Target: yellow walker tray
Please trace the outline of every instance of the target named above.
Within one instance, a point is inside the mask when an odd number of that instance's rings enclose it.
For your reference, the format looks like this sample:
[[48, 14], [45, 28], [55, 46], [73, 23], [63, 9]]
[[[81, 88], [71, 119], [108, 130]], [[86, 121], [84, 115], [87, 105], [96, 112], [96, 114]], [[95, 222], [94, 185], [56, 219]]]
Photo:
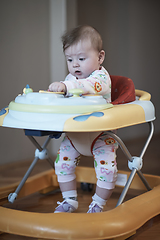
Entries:
[[[76, 100], [76, 108], [72, 104], [73, 97], [66, 99], [61, 93], [53, 97], [54, 94], [48, 94], [44, 92], [34, 94], [30, 92], [27, 94], [21, 95], [8, 105], [10, 106], [1, 110], [0, 117], [0, 122], [1, 126], [35, 130], [50, 131], [55, 133], [68, 132], [91, 132], [108, 131], [109, 135], [117, 141], [128, 159], [131, 174], [126, 172], [128, 180], [123, 190], [120, 198], [115, 209], [106, 212], [90, 214], [82, 213], [63, 213], [59, 214], [51, 213], [32, 213], [9, 209], [0, 206], [0, 231], [3, 232], [45, 239], [125, 239], [134, 234], [137, 229], [150, 219], [160, 213], [160, 206], [159, 202], [160, 196], [160, 176], [143, 175], [140, 170], [142, 166], [142, 159], [153, 134], [153, 121], [155, 118], [155, 112], [154, 107], [150, 99], [150, 94], [136, 89], [136, 100], [128, 103], [118, 105], [106, 104], [100, 96], [86, 96], [74, 98], [74, 103]], [[113, 130], [147, 122], [150, 124], [150, 132], [145, 145], [141, 153], [140, 157], [132, 157], [122, 141], [117, 135], [109, 130]], [[15, 192], [10, 196], [9, 200], [13, 202], [19, 192], [19, 197], [25, 196], [34, 192], [47, 188], [59, 186], [53, 169], [43, 174], [31, 178], [24, 184], [25, 180], [20, 188], [13, 186], [12, 187]], [[77, 167], [76, 173], [78, 182], [96, 183], [96, 180], [93, 168]], [[130, 186], [136, 189], [143, 189], [144, 185], [149, 191], [135, 198], [123, 203], [126, 193]], [[31, 140], [38, 148], [40, 152], [45, 150], [49, 141], [48, 139], [41, 148], [34, 139], [29, 136]], [[9, 193], [11, 187], [0, 189], [0, 197], [3, 198]], [[65, 111], [61, 108], [62, 104], [58, 105], [57, 99], [64, 102], [65, 100]], [[40, 101], [41, 96], [47, 102], [41, 107]], [[63, 122], [58, 120], [62, 118], [62, 114], [64, 117]], [[30, 102], [30, 106], [26, 103], [26, 99]], [[42, 123], [45, 118], [45, 123], [42, 127]], [[54, 98], [55, 107], [52, 105]], [[37, 156], [36, 162], [41, 157]], [[56, 117], [59, 122], [55, 121]], [[36, 184], [37, 180], [39, 184]]]

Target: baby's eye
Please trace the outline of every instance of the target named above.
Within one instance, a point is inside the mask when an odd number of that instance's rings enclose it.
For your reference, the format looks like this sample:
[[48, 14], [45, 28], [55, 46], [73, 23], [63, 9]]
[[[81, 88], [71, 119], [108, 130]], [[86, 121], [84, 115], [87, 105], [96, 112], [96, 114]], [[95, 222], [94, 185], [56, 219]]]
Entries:
[[80, 61], [84, 61], [86, 59], [84, 58], [79, 58]]
[[68, 62], [72, 62], [72, 59], [67, 59]]

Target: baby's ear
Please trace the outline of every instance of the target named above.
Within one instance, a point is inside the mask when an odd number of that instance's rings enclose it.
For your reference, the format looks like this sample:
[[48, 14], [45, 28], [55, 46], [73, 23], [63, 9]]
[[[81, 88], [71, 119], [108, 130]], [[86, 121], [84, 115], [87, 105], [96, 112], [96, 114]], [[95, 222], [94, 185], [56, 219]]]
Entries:
[[102, 49], [99, 53], [99, 58], [100, 66], [102, 64], [105, 58], [105, 51], [103, 50]]

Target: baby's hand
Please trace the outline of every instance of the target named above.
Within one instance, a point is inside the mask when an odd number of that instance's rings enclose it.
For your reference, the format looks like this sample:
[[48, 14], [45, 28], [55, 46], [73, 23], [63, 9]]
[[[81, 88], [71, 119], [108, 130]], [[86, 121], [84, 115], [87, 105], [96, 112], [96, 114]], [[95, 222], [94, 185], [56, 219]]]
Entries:
[[54, 92], [62, 92], [66, 93], [66, 87], [64, 83], [60, 82], [53, 82], [53, 83], [49, 85], [49, 89], [47, 90]]

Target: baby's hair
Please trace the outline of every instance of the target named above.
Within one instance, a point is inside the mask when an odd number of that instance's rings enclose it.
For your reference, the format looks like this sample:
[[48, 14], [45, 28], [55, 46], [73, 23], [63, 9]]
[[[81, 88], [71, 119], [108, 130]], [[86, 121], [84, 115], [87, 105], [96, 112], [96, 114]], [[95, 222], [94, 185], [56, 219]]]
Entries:
[[81, 40], [85, 40], [89, 39], [91, 42], [91, 43], [95, 50], [97, 50], [99, 53], [102, 49], [102, 45], [103, 45], [101, 36], [98, 31], [94, 28], [90, 26], [86, 25], [82, 25], [84, 26], [79, 26], [67, 32], [62, 36], [63, 50], [64, 51], [69, 47], [74, 44], [78, 43]]

